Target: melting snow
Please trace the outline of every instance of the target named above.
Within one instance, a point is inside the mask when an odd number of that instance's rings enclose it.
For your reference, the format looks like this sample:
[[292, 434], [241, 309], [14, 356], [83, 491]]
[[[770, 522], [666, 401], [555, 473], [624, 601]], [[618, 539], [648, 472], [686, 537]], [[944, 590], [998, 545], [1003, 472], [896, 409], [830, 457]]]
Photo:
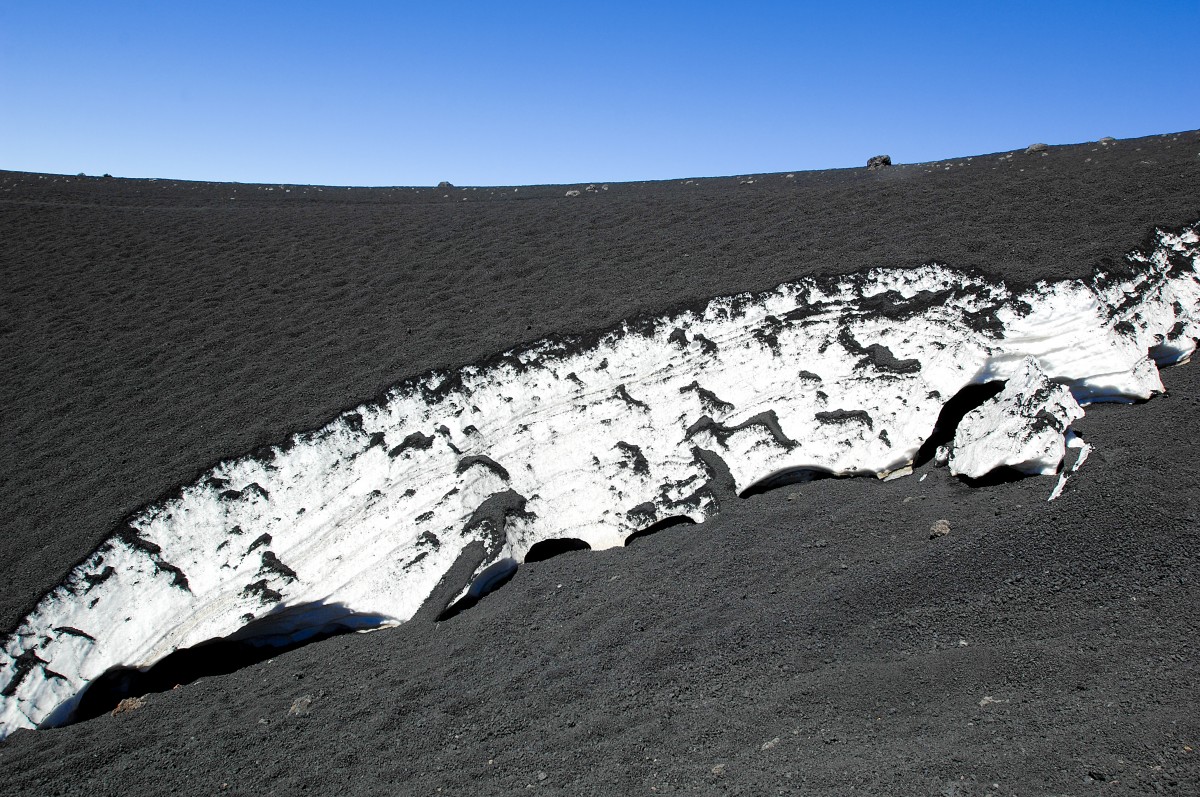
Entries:
[[1067, 387], [1051, 382], [1033, 357], [1027, 357], [1010, 376], [1001, 393], [965, 415], [957, 428], [949, 463], [951, 473], [976, 479], [1000, 467], [1009, 467], [1026, 474], [1051, 475], [1056, 472], [1065, 452], [1064, 433], [1071, 422], [1084, 416], [1084, 412]]
[[1077, 472], [1087, 459], [1092, 447], [1073, 431], [1068, 430], [1066, 437], [1066, 448], [1078, 449], [1079, 453], [1072, 465], [1061, 473], [1057, 482], [1047, 501], [1053, 501], [1060, 496], [1070, 476]]
[[148, 667], [176, 649], [238, 634], [283, 643], [331, 626], [376, 627], [410, 619], [463, 553], [475, 551], [474, 572], [458, 595], [477, 594], [510, 571], [538, 541], [572, 537], [596, 549], [618, 546], [640, 529], [675, 516], [701, 522], [717, 510], [702, 449], [727, 462], [740, 492], [796, 471], [889, 476], [906, 474], [945, 402], [968, 385], [1007, 378], [1004, 392], [966, 417], [948, 455], [955, 472], [978, 476], [1001, 464], [1052, 475], [1063, 458], [1064, 434], [1088, 402], [1144, 400], [1162, 389], [1156, 366], [1186, 360], [1200, 336], [1200, 249], [1196, 224], [1177, 234], [1158, 233], [1153, 251], [1129, 255], [1132, 276], [1043, 284], [1019, 295], [997, 281], [935, 265], [794, 282], [768, 292], [715, 298], [702, 309], [625, 325], [591, 339], [545, 340], [454, 371], [432, 372], [397, 386], [383, 400], [343, 414], [318, 431], [300, 433], [266, 453], [225, 462], [176, 495], [144, 508], [48, 594], [4, 641], [0, 659], [0, 733], [65, 722], [86, 685], [113, 667]]

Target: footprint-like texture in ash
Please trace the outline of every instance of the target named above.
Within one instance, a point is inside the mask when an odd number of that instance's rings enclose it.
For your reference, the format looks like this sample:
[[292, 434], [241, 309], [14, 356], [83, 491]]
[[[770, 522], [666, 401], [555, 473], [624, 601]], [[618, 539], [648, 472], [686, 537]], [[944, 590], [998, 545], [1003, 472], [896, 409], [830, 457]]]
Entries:
[[[284, 644], [335, 627], [377, 627], [408, 621], [433, 594], [472, 599], [513, 569], [538, 542], [561, 539], [597, 550], [620, 545], [638, 531], [676, 517], [701, 522], [718, 510], [704, 451], [723, 458], [741, 492], [785, 479], [788, 472], [889, 477], [906, 473], [947, 401], [969, 385], [1008, 380], [1003, 390], [965, 417], [951, 448], [951, 469], [974, 478], [999, 467], [1052, 475], [1060, 466], [1070, 425], [1089, 402], [1145, 400], [1162, 389], [1157, 366], [1185, 361], [1200, 338], [1200, 222], [1175, 232], [1156, 232], [1144, 249], [1129, 254], [1119, 273], [1097, 272], [1090, 279], [1045, 283], [1018, 293], [996, 280], [935, 264], [792, 282], [767, 292], [715, 298], [700, 308], [631, 323], [587, 338], [546, 339], [456, 370], [430, 372], [399, 384], [382, 397], [264, 452], [223, 462], [196, 482], [138, 512], [45, 596], [4, 640], [0, 659], [0, 737], [22, 727], [46, 727], [67, 721], [87, 685], [113, 668], [147, 668], [176, 650], [223, 637]], [[459, 584], [438, 586], [452, 569], [471, 574]]]

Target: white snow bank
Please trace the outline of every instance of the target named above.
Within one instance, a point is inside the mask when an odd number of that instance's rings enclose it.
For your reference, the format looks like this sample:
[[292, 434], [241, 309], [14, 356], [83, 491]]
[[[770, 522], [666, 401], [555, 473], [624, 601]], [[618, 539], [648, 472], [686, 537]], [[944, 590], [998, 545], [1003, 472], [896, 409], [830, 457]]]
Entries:
[[[279, 642], [313, 632], [311, 624], [396, 624], [412, 617], [467, 546], [484, 549], [471, 580], [547, 539], [575, 538], [595, 549], [611, 547], [658, 521], [681, 515], [700, 522], [717, 510], [701, 448], [725, 460], [740, 491], [792, 470], [885, 476], [904, 472], [933, 428], [943, 404], [968, 384], [1012, 378], [995, 407], [971, 421], [956, 447], [956, 467], [971, 474], [1007, 462], [1045, 473], [1061, 460], [1061, 429], [1044, 439], [1030, 432], [1042, 405], [1065, 425], [1078, 416], [1062, 390], [1050, 404], [1035, 398], [1050, 382], [1067, 385], [1077, 401], [1146, 399], [1162, 388], [1155, 365], [1189, 358], [1200, 336], [1197, 225], [1176, 234], [1159, 233], [1152, 251], [1130, 255], [1135, 276], [1044, 284], [1018, 296], [1000, 282], [934, 265], [788, 283], [768, 292], [716, 298], [700, 309], [625, 325], [593, 339], [546, 340], [460, 369], [427, 374], [395, 387], [384, 400], [341, 415], [322, 429], [298, 434], [267, 453], [224, 462], [176, 496], [147, 506], [53, 589], [4, 641], [0, 657], [0, 734], [64, 721], [86, 685], [113, 667], [148, 667], [174, 650], [267, 624]], [[989, 434], [991, 423], [1003, 423], [1013, 434]]]
[[1027, 357], [1010, 377], [1001, 392], [964, 416], [955, 433], [949, 464], [952, 473], [976, 479], [998, 468], [1009, 467], [1026, 474], [1049, 475], [1056, 473], [1065, 453], [1065, 433], [1070, 423], [1082, 417], [1084, 412], [1067, 387], [1050, 382], [1033, 357]]

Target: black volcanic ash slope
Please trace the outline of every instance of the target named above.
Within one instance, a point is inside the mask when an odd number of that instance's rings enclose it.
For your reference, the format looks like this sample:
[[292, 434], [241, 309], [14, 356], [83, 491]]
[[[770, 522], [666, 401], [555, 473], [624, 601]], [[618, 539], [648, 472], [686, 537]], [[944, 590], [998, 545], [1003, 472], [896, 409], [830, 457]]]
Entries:
[[[1135, 411], [1107, 407], [1081, 424], [1098, 451], [1059, 501], [1045, 505], [1043, 483], [973, 490], [931, 475], [876, 486], [826, 480], [737, 502], [717, 523], [668, 529], [624, 551], [567, 554], [522, 571], [502, 594], [445, 624], [332, 640], [236, 674], [153, 697], [143, 710], [47, 733], [18, 733], [0, 747], [0, 771], [11, 794], [286, 793], [306, 787], [354, 793], [469, 788], [475, 793], [709, 790], [744, 794], [802, 786], [810, 793], [983, 792], [1133, 793], [1196, 793], [1195, 727], [1197, 491], [1186, 477], [1200, 391], [1193, 365], [1164, 373], [1171, 396]], [[6, 624], [130, 511], [221, 458], [318, 423], [407, 373], [465, 361], [550, 331], [601, 328], [626, 315], [813, 273], [938, 260], [985, 269], [1014, 281], [1078, 275], [1136, 243], [1152, 225], [1177, 226], [1200, 214], [1198, 136], [1191, 134], [1053, 149], [1045, 156], [989, 156], [938, 164], [798, 175], [621, 186], [567, 200], [561, 187], [469, 192], [223, 186], [0, 175], [3, 364], [5, 487], [2, 609]], [[302, 694], [314, 697], [309, 716], [288, 718], [286, 709]], [[930, 523], [949, 519], [951, 535], [929, 543]]]
[[[739, 501], [727, 489], [722, 516], [704, 524], [667, 529], [623, 550], [569, 553], [521, 569], [502, 591], [446, 623], [414, 623], [379, 633], [328, 640], [245, 670], [148, 697], [144, 709], [52, 731], [18, 732], [0, 746], [0, 771], [11, 794], [234, 794], [322, 792], [510, 794], [530, 787], [548, 794], [713, 793], [896, 794], [1195, 794], [1200, 780], [1195, 744], [1200, 725], [1193, 675], [1199, 662], [1200, 488], [1189, 478], [1162, 478], [1187, 461], [1200, 428], [1200, 370], [1193, 363], [1163, 372], [1169, 394], [1140, 407], [1094, 406], [1079, 426], [1097, 452], [1056, 503], [1045, 502], [1045, 479], [974, 489], [928, 466], [912, 477], [885, 483], [827, 479]], [[931, 541], [930, 526], [948, 519], [951, 533]]]
[[0, 507], [0, 561], [13, 588], [0, 592], [0, 627], [10, 628], [25, 609], [130, 513], [224, 458], [317, 426], [402, 378], [440, 365], [459, 365], [547, 333], [605, 328], [625, 318], [727, 293], [769, 287], [810, 273], [847, 273], [870, 265], [913, 266], [933, 260], [986, 270], [1015, 284], [1086, 274], [1096, 263], [1115, 262], [1153, 226], [1176, 227], [1200, 216], [1200, 134], [1194, 133], [1050, 149], [1047, 155], [997, 154], [934, 164], [758, 176], [748, 184], [733, 178], [629, 184], [567, 198], [563, 187], [435, 190], [228, 185], [0, 173], [1, 353], [6, 500]]

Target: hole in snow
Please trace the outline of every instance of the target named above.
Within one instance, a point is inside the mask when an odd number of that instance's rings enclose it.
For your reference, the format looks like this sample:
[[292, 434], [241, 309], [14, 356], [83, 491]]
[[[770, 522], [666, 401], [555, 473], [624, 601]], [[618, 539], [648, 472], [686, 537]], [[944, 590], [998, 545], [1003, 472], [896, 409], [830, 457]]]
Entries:
[[436, 618], [437, 622], [444, 621], [456, 616], [477, 604], [485, 595], [498, 589], [511, 580], [517, 572], [518, 564], [514, 559], [507, 558], [494, 563], [483, 571], [477, 576], [464, 596], [447, 607]]
[[749, 498], [784, 486], [807, 483], [828, 478], [833, 478], [833, 474], [826, 470], [818, 468], [795, 468], [777, 472], [751, 485], [740, 494], [740, 498]]
[[[74, 707], [64, 706], [45, 722], [47, 726], [80, 722], [109, 713], [125, 698], [167, 691], [177, 686], [189, 684], [202, 678], [226, 675], [312, 643], [340, 635], [380, 627], [384, 622], [384, 618], [367, 615], [343, 615], [339, 622], [305, 627], [301, 612], [292, 611], [286, 618], [269, 615], [247, 625], [232, 637], [214, 639], [192, 647], [176, 650], [145, 670], [124, 667], [111, 669], [92, 681], [82, 693]], [[334, 606], [317, 605], [308, 607], [315, 616], [334, 610]]]
[[[1200, 345], [1200, 339], [1194, 338], [1185, 338], [1176, 336], [1173, 340], [1167, 340], [1149, 348], [1148, 355], [1155, 363], [1160, 368], [1184, 364], [1190, 361], [1194, 345]], [[1176, 331], [1183, 327], [1182, 323], [1176, 323]]]
[[533, 545], [526, 554], [524, 561], [528, 563], [543, 561], [568, 552], [582, 550], [590, 550], [591, 546], [583, 540], [572, 538], [559, 538], [540, 541]]
[[689, 517], [685, 516], [671, 516], [658, 521], [645, 528], [631, 534], [625, 541], [625, 546], [631, 545], [635, 540], [643, 538], [664, 530], [682, 525], [695, 525], [695, 521]]
[[1015, 482], [1028, 478], [1030, 474], [1021, 471], [1011, 466], [1002, 466], [993, 469], [986, 474], [977, 478], [971, 478], [964, 476], [958, 477], [961, 482], [972, 488], [992, 487]]
[[1006, 383], [1002, 380], [967, 385], [951, 398], [943, 407], [932, 432], [918, 451], [913, 463], [914, 468], [924, 465], [933, 459], [938, 447], [950, 445], [959, 424], [965, 415], [1002, 391]]

